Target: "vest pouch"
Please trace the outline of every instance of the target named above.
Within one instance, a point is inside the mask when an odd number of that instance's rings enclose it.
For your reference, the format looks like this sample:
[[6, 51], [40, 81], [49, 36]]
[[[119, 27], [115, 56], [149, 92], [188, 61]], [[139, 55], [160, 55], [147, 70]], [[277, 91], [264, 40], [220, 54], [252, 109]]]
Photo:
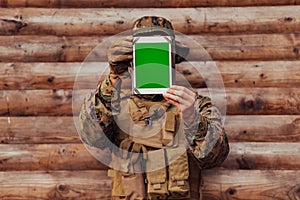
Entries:
[[148, 190], [148, 198], [152, 200], [153, 198], [154, 200], [161, 199], [167, 199], [168, 193], [167, 183], [166, 178], [166, 168], [164, 168], [150, 172], [147, 172]]
[[[168, 168], [169, 177], [168, 184], [168, 189], [170, 193], [170, 199], [189, 199], [190, 197], [189, 173], [188, 162], [188, 156], [186, 151], [182, 152], [177, 152], [179, 153], [183, 153], [182, 155], [171, 163]], [[169, 153], [168, 156], [170, 157]], [[181, 154], [176, 154], [179, 155]]]
[[146, 191], [145, 178], [143, 173], [123, 173], [122, 176], [122, 182], [124, 193], [126, 197], [126, 199], [138, 200], [142, 200], [146, 199]]
[[111, 169], [111, 170], [108, 171], [108, 177], [109, 175], [112, 179], [112, 200], [120, 200], [124, 199], [129, 200], [144, 200], [146, 199], [145, 188], [144, 175], [141, 173], [134, 173], [136, 174], [129, 173], [125, 173], [121, 171]]
[[[123, 169], [121, 182], [124, 193], [126, 197], [126, 199], [131, 200], [142, 200], [146, 199], [146, 191], [145, 174], [143, 173], [145, 169], [145, 154], [147, 150], [146, 149], [143, 145], [137, 144], [128, 139], [126, 139], [121, 142], [120, 147], [124, 149], [125, 151], [121, 154], [123, 158], [122, 157], [123, 162], [120, 165], [126, 167]], [[129, 150], [130, 152], [127, 151]]]
[[147, 183], [148, 195], [148, 199], [152, 200], [163, 199], [167, 199], [167, 198], [169, 194], [167, 184], [167, 173], [164, 161], [165, 160], [164, 151], [164, 150], [159, 150], [152, 154], [154, 152], [152, 152], [148, 154], [148, 158], [146, 164], [147, 171], [146, 174], [148, 185]]
[[124, 171], [114, 170], [109, 170], [108, 174], [112, 179], [112, 193], [113, 199], [139, 200], [143, 200], [146, 199], [146, 191], [145, 174], [143, 173], [144, 161], [143, 156], [136, 154], [131, 155], [130, 159], [119, 158], [118, 161], [119, 166], [122, 166]]
[[189, 177], [190, 187], [190, 200], [202, 200], [202, 193], [201, 189], [203, 184], [203, 180], [201, 174], [201, 168], [198, 162], [199, 162], [198, 160], [190, 150], [187, 151], [188, 156], [189, 166], [189, 173], [190, 179]]
[[122, 174], [123, 172], [117, 170], [111, 169], [109, 169], [108, 172], [108, 176], [111, 177], [112, 181], [112, 199], [115, 200], [121, 199], [125, 199], [126, 197], [123, 190], [122, 181]]

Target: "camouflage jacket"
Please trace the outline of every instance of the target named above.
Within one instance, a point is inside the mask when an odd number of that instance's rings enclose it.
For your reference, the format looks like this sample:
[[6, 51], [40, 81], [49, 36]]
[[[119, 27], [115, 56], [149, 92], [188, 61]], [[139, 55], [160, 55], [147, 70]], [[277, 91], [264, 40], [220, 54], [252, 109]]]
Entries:
[[[114, 115], [117, 115], [120, 110], [120, 102], [126, 98], [119, 93], [111, 84], [108, 75], [97, 87], [96, 91], [92, 93], [85, 99], [80, 115], [80, 135], [82, 139], [86, 144], [99, 148], [104, 148], [107, 143], [114, 143], [117, 147], [124, 138], [123, 136], [117, 134], [118, 127], [114, 120]], [[210, 98], [199, 95], [196, 100], [195, 107], [197, 112], [197, 116], [192, 124], [186, 125], [184, 126], [184, 130], [186, 138], [190, 143], [189, 151], [191, 151], [195, 157], [201, 169], [211, 168], [222, 163], [226, 158], [229, 151], [229, 147], [227, 137], [221, 122], [221, 116], [217, 108], [212, 103]]]

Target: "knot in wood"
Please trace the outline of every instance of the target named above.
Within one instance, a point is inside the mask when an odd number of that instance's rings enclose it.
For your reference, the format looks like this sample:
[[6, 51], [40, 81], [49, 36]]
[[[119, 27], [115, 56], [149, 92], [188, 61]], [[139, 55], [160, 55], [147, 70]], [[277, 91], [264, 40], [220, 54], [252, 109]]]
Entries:
[[59, 185], [58, 188], [60, 191], [64, 191], [66, 188], [66, 186], [64, 185]]
[[229, 188], [227, 191], [227, 192], [229, 195], [233, 195], [236, 194], [237, 190], [236, 192], [236, 189], [232, 188]]

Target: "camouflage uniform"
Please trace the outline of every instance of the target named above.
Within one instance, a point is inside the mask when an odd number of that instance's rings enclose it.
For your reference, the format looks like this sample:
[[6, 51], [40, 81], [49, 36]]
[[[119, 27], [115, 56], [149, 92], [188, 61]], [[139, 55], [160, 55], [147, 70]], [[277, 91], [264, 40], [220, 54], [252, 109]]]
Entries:
[[[118, 116], [121, 111], [120, 104], [131, 96], [122, 95], [122, 91], [119, 91], [119, 87], [113, 87], [109, 77], [116, 76], [125, 72], [132, 58], [132, 54], [115, 54], [111, 53], [109, 56], [111, 74], [98, 84], [96, 91], [88, 96], [85, 100], [80, 114], [81, 126], [81, 137], [84, 142], [90, 145], [101, 149], [107, 146], [106, 144], [111, 142], [118, 147], [125, 140], [129, 137], [122, 132], [114, 120], [114, 116]], [[187, 151], [189, 156], [189, 171], [190, 193], [190, 199], [200, 199], [201, 193], [199, 189], [201, 182], [201, 170], [214, 167], [222, 163], [227, 157], [229, 150], [228, 141], [221, 122], [221, 116], [218, 110], [212, 103], [210, 98], [198, 95], [195, 101], [196, 117], [194, 121], [188, 125], [184, 123], [183, 130], [185, 136], [190, 145]], [[143, 17], [135, 22], [134, 27], [135, 33], [139, 33], [140, 29], [147, 27], [152, 31], [157, 27], [164, 27], [168, 35], [172, 35], [172, 25], [166, 19], [157, 17]], [[168, 104], [160, 95], [131, 95], [135, 98], [144, 103], [159, 102], [164, 104], [169, 108], [175, 106]], [[179, 55], [175, 58], [177, 63], [183, 61], [182, 56]], [[185, 51], [184, 47], [177, 43], [177, 51], [181, 50]], [[119, 179], [114, 179], [114, 190], [118, 189], [117, 185]], [[113, 195], [113, 199], [133, 199], [128, 197], [118, 197]], [[116, 71], [116, 66], [121, 66], [118, 71]], [[109, 51], [113, 51], [113, 44]]]

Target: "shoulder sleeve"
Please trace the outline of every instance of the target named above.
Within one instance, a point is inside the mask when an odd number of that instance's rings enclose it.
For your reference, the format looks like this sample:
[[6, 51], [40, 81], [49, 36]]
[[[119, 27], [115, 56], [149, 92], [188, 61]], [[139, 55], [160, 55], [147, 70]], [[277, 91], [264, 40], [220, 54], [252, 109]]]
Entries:
[[114, 123], [111, 103], [113, 98], [114, 89], [111, 85], [108, 77], [98, 84], [96, 91], [88, 95], [84, 100], [79, 117], [80, 130], [80, 134], [81, 138], [86, 144], [99, 148], [103, 149], [110, 146], [109, 143], [113, 143], [114, 144], [118, 143], [117, 138], [114, 134]]
[[225, 160], [228, 155], [229, 151], [229, 146], [227, 137], [221, 121], [221, 115], [219, 111], [212, 103], [210, 98], [201, 96], [197, 99], [196, 106], [197, 116], [194, 121], [189, 127], [185, 129], [186, 134], [191, 143], [190, 150], [197, 159], [200, 167], [203, 168], [211, 168], [216, 166], [220, 164]]

